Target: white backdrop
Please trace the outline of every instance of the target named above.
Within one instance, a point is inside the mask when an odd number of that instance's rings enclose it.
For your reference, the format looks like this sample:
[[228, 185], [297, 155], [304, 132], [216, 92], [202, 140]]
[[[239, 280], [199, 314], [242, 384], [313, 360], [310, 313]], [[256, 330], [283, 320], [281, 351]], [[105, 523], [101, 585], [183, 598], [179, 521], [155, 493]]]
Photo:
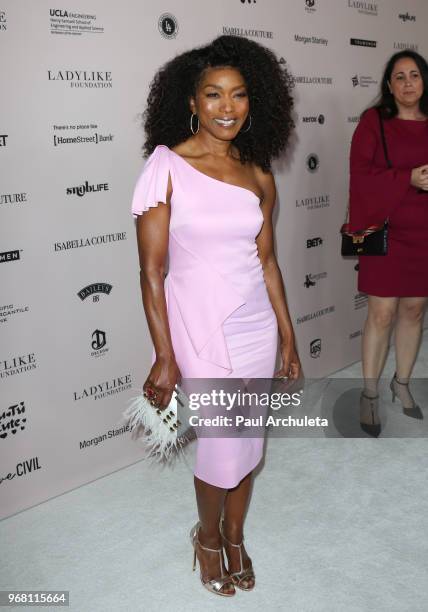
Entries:
[[359, 359], [361, 328], [366, 315], [365, 297], [357, 294], [355, 262], [340, 259], [338, 230], [346, 209], [349, 143], [359, 114], [375, 98], [384, 63], [395, 50], [410, 46], [425, 54], [428, 6], [424, 0], [366, 2], [358, 0], [216, 0], [124, 0], [118, 4], [97, 0], [71, 0], [61, 5], [46, 1], [0, 0], [0, 77], [2, 85], [0, 124], [0, 474], [1, 518], [138, 460], [143, 452], [118, 425], [123, 408], [143, 382], [150, 366], [151, 346], [140, 297], [138, 257], [130, 202], [135, 180], [142, 167], [140, 118], [150, 81], [157, 68], [175, 54], [225, 33], [245, 35], [270, 47], [287, 62], [297, 82], [295, 90], [297, 132], [287, 160], [274, 166], [280, 202], [276, 216], [277, 249], [305, 373], [309, 377], [323, 376]]

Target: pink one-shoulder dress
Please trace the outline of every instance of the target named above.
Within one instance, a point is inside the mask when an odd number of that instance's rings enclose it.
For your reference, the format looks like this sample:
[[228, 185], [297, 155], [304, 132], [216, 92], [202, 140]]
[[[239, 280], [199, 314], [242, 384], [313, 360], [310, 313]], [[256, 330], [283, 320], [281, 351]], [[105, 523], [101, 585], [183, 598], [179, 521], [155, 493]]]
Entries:
[[[132, 213], [135, 218], [149, 209], [165, 202], [169, 175], [172, 183], [171, 209], [168, 246], [169, 268], [165, 281], [165, 291], [171, 337], [177, 363], [183, 378], [273, 378], [278, 338], [277, 320], [268, 295], [255, 240], [264, 222], [258, 195], [248, 189], [221, 181], [202, 173], [165, 145], [158, 145], [147, 160], [135, 186], [132, 204]], [[234, 488], [262, 459], [264, 438], [260, 437], [234, 438], [206, 438], [198, 438], [194, 473], [201, 480], [221, 488]]]

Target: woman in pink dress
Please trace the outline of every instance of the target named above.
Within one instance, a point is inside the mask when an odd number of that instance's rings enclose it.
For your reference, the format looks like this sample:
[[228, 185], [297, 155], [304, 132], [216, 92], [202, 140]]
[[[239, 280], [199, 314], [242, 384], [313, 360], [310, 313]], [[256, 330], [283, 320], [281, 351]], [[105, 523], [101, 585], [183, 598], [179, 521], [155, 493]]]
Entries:
[[[146, 140], [144, 150], [149, 157], [136, 184], [131, 211], [136, 219], [143, 302], [154, 347], [154, 362], [143, 388], [156, 407], [165, 408], [170, 401], [174, 387], [180, 379], [273, 378], [279, 332], [282, 367], [274, 376], [298, 377], [300, 369], [283, 283], [273, 248], [272, 213], [276, 197], [275, 183], [270, 170], [271, 160], [286, 149], [292, 125], [291, 77], [270, 50], [244, 38], [224, 35], [206, 46], [179, 55], [160, 69], [151, 85], [145, 117]], [[254, 587], [255, 577], [251, 561], [243, 545], [243, 525], [250, 489], [252, 472], [262, 457], [264, 438], [198, 438], [194, 480], [199, 520], [190, 533], [195, 557], [199, 559], [201, 583], [214, 594], [234, 596], [236, 586], [247, 591]], [[167, 255], [169, 260], [168, 273], [165, 280]], [[224, 563], [223, 548], [227, 557], [227, 570]]]
[[[423, 414], [411, 395], [408, 386], [420, 343], [423, 319], [428, 296], [428, 65], [424, 58], [412, 50], [405, 50], [391, 56], [384, 71], [379, 104], [363, 113], [352, 140], [350, 159], [350, 218], [351, 230], [356, 231], [389, 221], [388, 251], [385, 256], [360, 256], [358, 289], [368, 295], [368, 314], [363, 337], [363, 371], [365, 387], [361, 396], [360, 418], [362, 429], [376, 438], [381, 430], [378, 409], [378, 381], [384, 366], [392, 327], [395, 322], [396, 372], [390, 384], [393, 398], [399, 396], [405, 416], [422, 419]], [[386, 149], [391, 168], [388, 166], [382, 141], [380, 119], [384, 130]]]

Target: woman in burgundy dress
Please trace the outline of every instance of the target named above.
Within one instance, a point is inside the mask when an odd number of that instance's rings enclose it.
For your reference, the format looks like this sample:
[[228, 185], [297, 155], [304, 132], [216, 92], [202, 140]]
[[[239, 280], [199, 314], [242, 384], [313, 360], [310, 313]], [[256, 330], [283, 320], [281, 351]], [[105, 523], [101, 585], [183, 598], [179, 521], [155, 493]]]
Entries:
[[[368, 295], [368, 313], [363, 336], [363, 373], [365, 384], [360, 403], [360, 419], [362, 428], [371, 435], [378, 436], [380, 432], [377, 385], [386, 359], [392, 327], [395, 322], [396, 372], [390, 384], [393, 400], [397, 396], [401, 401], [405, 415], [415, 418], [424, 418], [421, 410], [415, 403], [408, 386], [421, 338], [424, 313], [428, 294], [428, 64], [420, 55], [410, 50], [404, 50], [392, 56], [386, 66], [382, 81], [379, 102], [363, 114], [353, 136], [350, 157], [350, 219], [351, 231], [357, 231], [373, 225], [382, 225], [385, 220], [389, 220], [388, 251], [387, 256], [360, 256], [358, 289]], [[392, 167], [388, 168], [381, 137], [379, 114], [382, 119], [388, 155]]]

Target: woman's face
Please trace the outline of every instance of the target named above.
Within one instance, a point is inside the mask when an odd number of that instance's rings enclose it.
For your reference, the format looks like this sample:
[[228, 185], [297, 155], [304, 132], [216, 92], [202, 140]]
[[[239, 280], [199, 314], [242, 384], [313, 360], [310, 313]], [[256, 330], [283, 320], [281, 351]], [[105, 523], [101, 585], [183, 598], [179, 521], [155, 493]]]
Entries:
[[410, 58], [402, 58], [396, 62], [393, 68], [389, 85], [390, 90], [394, 97], [397, 104], [402, 106], [409, 107], [419, 106], [419, 101], [423, 94], [424, 89], [422, 77], [418, 67], [414, 60]]
[[[219, 140], [233, 140], [245, 123], [249, 110], [249, 99], [244, 79], [238, 70], [230, 67], [206, 68], [198, 86], [195, 98], [190, 99], [191, 112], [198, 115], [201, 128], [206, 130]], [[194, 127], [198, 123], [194, 120]], [[249, 126], [247, 122], [245, 128]]]

